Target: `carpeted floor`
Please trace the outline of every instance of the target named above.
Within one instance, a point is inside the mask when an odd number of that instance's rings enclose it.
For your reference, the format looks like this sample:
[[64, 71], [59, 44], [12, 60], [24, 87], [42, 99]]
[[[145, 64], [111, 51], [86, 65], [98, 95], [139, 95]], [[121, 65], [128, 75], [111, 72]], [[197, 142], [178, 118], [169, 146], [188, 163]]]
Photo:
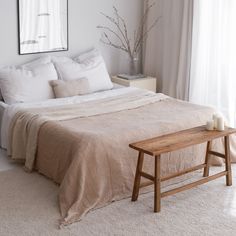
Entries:
[[[28, 236], [41, 235], [45, 236], [52, 235], [78, 235], [82, 236], [97, 235], [138, 235], [179, 236], [210, 235], [219, 236], [236, 235], [236, 186], [226, 187], [224, 178], [219, 179], [191, 190], [166, 198], [162, 199], [162, 212], [159, 214], [153, 214], [153, 193], [144, 194], [140, 196], [138, 201], [134, 203], [127, 199], [112, 204], [106, 207], [91, 212], [81, 221], [72, 225], [62, 229], [58, 229], [58, 220], [60, 217], [57, 204], [57, 197], [58, 187], [50, 181], [36, 173], [30, 174], [26, 173], [18, 166], [11, 166], [9, 164], [5, 170], [0, 169], [0, 236], [14, 235], [21, 236], [30, 235]], [[214, 172], [222, 170], [220, 168], [214, 168]], [[4, 160], [0, 158], [0, 165], [3, 165]], [[234, 172], [236, 173], [236, 166], [233, 166]], [[234, 176], [234, 182], [236, 182], [236, 174]]]

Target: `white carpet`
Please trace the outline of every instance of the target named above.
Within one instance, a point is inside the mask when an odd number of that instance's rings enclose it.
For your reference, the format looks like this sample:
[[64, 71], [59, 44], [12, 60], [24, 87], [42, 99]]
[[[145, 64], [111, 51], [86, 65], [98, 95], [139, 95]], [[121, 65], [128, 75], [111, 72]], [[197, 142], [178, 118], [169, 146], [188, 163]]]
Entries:
[[12, 169], [18, 165], [15, 165], [11, 163], [10, 162], [7, 158], [6, 155], [6, 151], [0, 148], [0, 172], [3, 171], [9, 170]]
[[[81, 221], [63, 229], [58, 229], [58, 220], [60, 217], [57, 204], [57, 197], [58, 187], [53, 183], [37, 173], [31, 174], [25, 173], [22, 168], [16, 167], [10, 170], [8, 165], [5, 171], [0, 171], [0, 236], [17, 235], [22, 236], [27, 235], [31, 236], [38, 235], [79, 235], [83, 236], [96, 235], [155, 235], [162, 236], [207, 235], [222, 235], [226, 236], [231, 235], [236, 235], [236, 186], [226, 187], [224, 178], [208, 183], [197, 188], [162, 199], [162, 212], [159, 214], [153, 214], [153, 193], [144, 194], [140, 196], [138, 201], [134, 203], [127, 199], [112, 204], [106, 207], [91, 212]], [[220, 171], [220, 168], [214, 168], [214, 171]], [[4, 160], [0, 158], [0, 166]], [[236, 184], [236, 175], [234, 175], [234, 181]], [[234, 171], [236, 174], [236, 166], [234, 166]]]

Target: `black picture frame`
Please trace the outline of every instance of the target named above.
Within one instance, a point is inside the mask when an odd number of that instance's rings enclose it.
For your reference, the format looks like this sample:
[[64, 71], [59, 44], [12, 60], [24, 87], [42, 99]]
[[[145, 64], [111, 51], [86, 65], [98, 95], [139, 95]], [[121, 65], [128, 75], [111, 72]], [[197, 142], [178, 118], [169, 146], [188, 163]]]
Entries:
[[[67, 24], [66, 36], [67, 44], [65, 49], [55, 50], [47, 50], [43, 51], [22, 53], [21, 50], [21, 46], [20, 27], [20, 1], [22, 0], [17, 0], [17, 12], [18, 30], [18, 54], [21, 55], [39, 54], [42, 53], [50, 53], [57, 52], [68, 51], [69, 49], [69, 18], [68, 14], [69, 10], [69, 5], [68, 0], [63, 0], [66, 1], [66, 5], [67, 9], [66, 11], [67, 15], [66, 19], [67, 21], [66, 26]], [[41, 0], [37, 0], [39, 1]]]

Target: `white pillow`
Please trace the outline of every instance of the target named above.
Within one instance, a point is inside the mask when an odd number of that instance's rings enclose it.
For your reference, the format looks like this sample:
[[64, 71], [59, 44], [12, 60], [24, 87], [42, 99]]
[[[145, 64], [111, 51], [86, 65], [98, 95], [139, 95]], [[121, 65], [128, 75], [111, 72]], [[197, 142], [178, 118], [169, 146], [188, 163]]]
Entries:
[[[28, 102], [41, 101], [54, 98], [54, 94], [49, 82], [49, 81], [57, 79], [57, 77], [53, 71], [54, 67], [52, 63], [39, 66], [34, 70], [30, 71], [31, 70], [19, 69], [2, 69], [0, 72], [0, 85], [2, 94], [4, 101], [8, 104], [12, 104], [22, 102]], [[39, 71], [44, 71], [44, 75], [39, 73]], [[48, 73], [45, 72], [48, 71]]]
[[51, 57], [49, 56], [43, 56], [41, 57], [36, 59], [24, 64], [20, 66], [21, 68], [31, 70], [38, 66], [47, 64], [51, 63]]
[[91, 49], [93, 50], [90, 50], [86, 52], [81, 54], [75, 58], [74, 59], [78, 62], [83, 63], [83, 62], [94, 58], [98, 58], [99, 57], [104, 63], [104, 61], [99, 51], [100, 50], [95, 49]]
[[88, 80], [91, 92], [95, 92], [99, 91], [112, 89], [113, 85], [110, 79], [110, 77], [107, 71], [105, 63], [102, 57], [98, 51], [93, 50], [93, 51], [81, 55], [77, 57], [73, 60], [69, 58], [65, 57], [53, 57], [52, 60], [55, 64], [57, 70], [61, 79], [66, 80], [72, 80], [82, 78], [87, 78]]
[[78, 79], [78, 74], [82, 69], [82, 67], [76, 62], [72, 59], [68, 57], [55, 57], [55, 55], [52, 59], [52, 61], [54, 64], [59, 77], [59, 79], [64, 80], [69, 80]]
[[[14, 66], [8, 66], [0, 65], [0, 72], [3, 70], [15, 70], [18, 68], [26, 70], [33, 70], [35, 75], [40, 75], [49, 77], [53, 77], [55, 80], [58, 79], [58, 76], [56, 71], [54, 67], [50, 66], [49, 70], [48, 71], [48, 67], [42, 67], [42, 65], [45, 65], [51, 63], [51, 57], [49, 56], [43, 56], [39, 58], [22, 65], [18, 67]], [[1, 88], [0, 91], [0, 100], [3, 100], [1, 92]]]
[[[15, 66], [8, 66], [0, 65], [0, 71], [3, 70], [17, 69], [16, 68]], [[1, 86], [0, 88], [0, 98], [1, 102], [3, 99], [1, 91]]]

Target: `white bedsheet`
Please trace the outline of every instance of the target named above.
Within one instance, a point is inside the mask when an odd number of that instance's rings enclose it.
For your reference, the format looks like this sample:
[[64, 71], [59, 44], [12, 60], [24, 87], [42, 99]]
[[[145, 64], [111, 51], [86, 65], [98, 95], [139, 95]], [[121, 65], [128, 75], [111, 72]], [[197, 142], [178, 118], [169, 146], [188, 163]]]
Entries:
[[131, 91], [138, 90], [137, 88], [129, 87], [122, 87], [120, 88], [91, 94], [87, 95], [70, 97], [66, 98], [55, 99], [51, 99], [46, 101], [41, 102], [21, 103], [10, 105], [6, 107], [2, 118], [1, 139], [1, 144], [2, 148], [7, 148], [8, 136], [8, 132], [11, 121], [14, 116], [19, 110], [27, 108], [42, 107], [52, 107], [69, 104], [83, 103], [84, 102], [102, 99], [117, 96], [124, 94], [130, 93]]
[[[2, 121], [3, 115], [6, 108], [7, 106], [8, 108], [8, 105], [2, 101], [0, 101], [0, 132], [1, 134]], [[1, 135], [0, 137], [0, 147], [1, 145]]]

